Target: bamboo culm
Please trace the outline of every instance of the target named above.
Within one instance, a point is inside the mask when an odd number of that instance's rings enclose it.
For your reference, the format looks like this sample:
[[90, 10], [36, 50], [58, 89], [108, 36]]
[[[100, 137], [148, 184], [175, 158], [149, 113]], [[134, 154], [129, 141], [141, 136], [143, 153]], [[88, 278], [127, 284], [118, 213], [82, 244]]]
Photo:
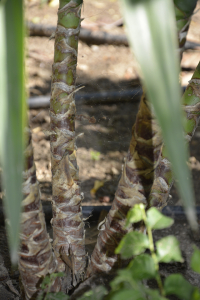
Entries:
[[[28, 135], [28, 145], [25, 151], [25, 170], [23, 174], [24, 181], [23, 186], [23, 191], [24, 199], [22, 202], [23, 210], [21, 220], [21, 230], [20, 237], [21, 247], [19, 253], [19, 270], [26, 300], [27, 299], [35, 299], [39, 291], [38, 286], [42, 279], [48, 274], [54, 273], [57, 268], [57, 263], [52, 250], [49, 235], [46, 229], [46, 225], [41, 203], [39, 189], [39, 185], [36, 179], [36, 171], [33, 156], [33, 149], [31, 139], [31, 134], [29, 129], [27, 129]], [[61, 284], [58, 277], [54, 282], [51, 289], [52, 292], [60, 291]]]
[[51, 157], [52, 183], [52, 199], [53, 217], [52, 222], [54, 243], [53, 241], [54, 250], [58, 263], [57, 271], [67, 271], [67, 289], [71, 289], [74, 286], [83, 278], [86, 265], [85, 240], [85, 234], [81, 203], [84, 195], [80, 192], [79, 173], [76, 158], [75, 114], [76, 110], [74, 98], [76, 78], [76, 72], [78, 43], [81, 21], [80, 17], [82, 2], [81, 0], [60, 0], [58, 15], [58, 22], [55, 37], [55, 42], [54, 63], [52, 67], [52, 79], [50, 109], [50, 119], [51, 133], [50, 137]]

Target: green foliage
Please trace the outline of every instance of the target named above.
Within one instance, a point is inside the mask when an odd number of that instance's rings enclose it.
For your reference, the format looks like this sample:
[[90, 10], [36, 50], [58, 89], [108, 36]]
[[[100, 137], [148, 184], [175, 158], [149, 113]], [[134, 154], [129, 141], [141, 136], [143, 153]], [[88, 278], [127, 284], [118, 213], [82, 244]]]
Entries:
[[174, 223], [173, 219], [165, 216], [159, 212], [156, 208], [152, 207], [147, 212], [147, 222], [148, 226], [152, 229], [161, 229], [169, 227]]
[[191, 260], [191, 267], [195, 272], [200, 273], [200, 250], [195, 246], [194, 245], [194, 250]]
[[148, 248], [149, 248], [149, 241], [146, 235], [142, 233], [136, 231], [132, 231], [125, 235], [118, 247], [116, 248], [115, 253], [118, 254], [120, 253], [123, 259], [124, 258], [129, 258], [133, 256], [134, 255], [138, 255], [142, 253]]
[[41, 284], [40, 285], [41, 291], [38, 296], [37, 299], [38, 300], [68, 300], [69, 298], [69, 296], [62, 292], [55, 293], [51, 293], [50, 291], [55, 279], [58, 277], [63, 277], [66, 275], [62, 272], [57, 272], [59, 273], [53, 273], [46, 276], [44, 278]]
[[[121, 299], [142, 300], [148, 299], [157, 300], [167, 300], [166, 296], [170, 295], [174, 295], [183, 300], [191, 300], [200, 299], [200, 293], [198, 289], [190, 284], [181, 274], [175, 274], [168, 276], [162, 283], [159, 271], [159, 262], [169, 263], [174, 261], [179, 262], [183, 262], [178, 241], [174, 236], [167, 236], [156, 242], [156, 249], [155, 249], [152, 236], [152, 229], [160, 229], [168, 227], [173, 224], [173, 220], [170, 218], [165, 216], [155, 208], [149, 209], [146, 214], [144, 204], [138, 204], [127, 214], [127, 221], [126, 225], [128, 226], [142, 220], [146, 226], [148, 235], [144, 241], [142, 233], [129, 232], [122, 240], [117, 248], [116, 253], [120, 253], [125, 258], [129, 258], [133, 255], [137, 254], [131, 261], [126, 269], [120, 270], [115, 278], [111, 283], [111, 291], [106, 298], [102, 298], [100, 299], [113, 300], [123, 300]], [[192, 257], [191, 264], [193, 269], [200, 273], [200, 251], [195, 247], [194, 253]], [[157, 281], [158, 289], [152, 289], [148, 288], [144, 285], [143, 280], [154, 279]], [[150, 254], [146, 253], [142, 253], [145, 249], [150, 248]]]
[[142, 254], [140, 255], [135, 257], [131, 262], [129, 265], [129, 271], [131, 271], [132, 277], [136, 280], [142, 280], [146, 279], [155, 278], [156, 274], [156, 268], [155, 263], [153, 259], [150, 255], [146, 254]]
[[143, 204], [137, 204], [131, 209], [130, 209], [127, 215], [126, 226], [127, 227], [132, 223], [136, 223], [142, 220], [143, 216], [142, 217], [142, 212], [141, 207], [145, 207], [144, 206]]
[[184, 261], [181, 255], [179, 244], [178, 240], [173, 236], [167, 236], [156, 242], [157, 252], [156, 250], [157, 256], [157, 258], [159, 262], [169, 263], [174, 261], [178, 262], [182, 262]]
[[172, 274], [166, 278], [164, 285], [164, 288], [166, 295], [172, 295], [172, 294], [177, 296], [181, 299], [186, 300], [190, 300], [192, 299], [192, 295], [194, 291], [195, 288], [180, 274]]
[[82, 297], [78, 298], [78, 300], [99, 300], [103, 299], [103, 298], [107, 293], [107, 289], [106, 291], [105, 287], [101, 286], [97, 286], [97, 287], [85, 293], [84, 294]]

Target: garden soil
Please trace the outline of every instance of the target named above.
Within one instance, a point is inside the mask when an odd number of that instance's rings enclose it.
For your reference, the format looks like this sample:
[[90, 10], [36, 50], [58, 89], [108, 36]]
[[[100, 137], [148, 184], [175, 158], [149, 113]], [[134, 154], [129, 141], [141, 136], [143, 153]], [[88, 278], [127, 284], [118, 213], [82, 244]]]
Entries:
[[[132, 90], [141, 86], [140, 79], [140, 70], [129, 47], [109, 45], [90, 45], [80, 42], [79, 47], [77, 71], [77, 86], [84, 86], [80, 93], [104, 92], [119, 91], [119, 97], [111, 104], [83, 104], [80, 99], [77, 103], [77, 116], [95, 117], [96, 122], [91, 124], [86, 119], [76, 121], [76, 134], [85, 133], [77, 139], [77, 157], [80, 174], [81, 187], [84, 194], [83, 206], [102, 206], [102, 211], [105, 206], [111, 205], [120, 176], [124, 158], [128, 149], [131, 136], [131, 129], [134, 123], [140, 101], [137, 95], [128, 102], [119, 101], [120, 93], [127, 90]], [[26, 60], [28, 97], [35, 97], [45, 95], [50, 97], [51, 75], [51, 70], [53, 58], [54, 39], [50, 40], [46, 37], [27, 37], [27, 49]], [[33, 137], [34, 155], [37, 171], [37, 177], [40, 184], [42, 199], [46, 206], [50, 205], [52, 191], [51, 180], [50, 147], [49, 138], [46, 134], [50, 125], [49, 109], [30, 109], [29, 114], [29, 121]], [[115, 22], [121, 19], [121, 10], [117, 0], [84, 0], [82, 26], [93, 31], [102, 30], [115, 35], [126, 33], [124, 26], [115, 26]], [[170, 273], [177, 272], [182, 273], [192, 284], [200, 286], [200, 276], [190, 271], [190, 259], [192, 251], [192, 245], [196, 244], [200, 248], [200, 242], [192, 237], [186, 219], [175, 217], [175, 224], [169, 229], [155, 232], [154, 237], [157, 239], [169, 234], [174, 234], [180, 242], [181, 248], [185, 262], [180, 264], [161, 265], [161, 272], [164, 277]], [[1, 225], [0, 230], [0, 299], [19, 299], [19, 274], [16, 268], [12, 269], [9, 261], [5, 230]], [[51, 1], [51, 6], [47, 4], [40, 4], [39, 0], [26, 1], [26, 19], [35, 23], [40, 23], [48, 25], [56, 25], [57, 17], [57, 10], [56, 1]], [[190, 145], [190, 157], [188, 163], [192, 172], [196, 201], [196, 205], [200, 206], [200, 186], [199, 182], [200, 176], [200, 131], [198, 127]], [[184, 53], [182, 61], [181, 84], [186, 86], [191, 77], [194, 70], [200, 59], [200, 47], [194, 50], [188, 50]], [[200, 44], [200, 10], [192, 17], [191, 28], [188, 35], [189, 40]], [[87, 225], [87, 251], [91, 253], [95, 243], [98, 232], [95, 223], [90, 229]], [[174, 186], [171, 192], [171, 197], [168, 202], [170, 206], [181, 206], [181, 201]], [[199, 2], [197, 10], [200, 6]]]

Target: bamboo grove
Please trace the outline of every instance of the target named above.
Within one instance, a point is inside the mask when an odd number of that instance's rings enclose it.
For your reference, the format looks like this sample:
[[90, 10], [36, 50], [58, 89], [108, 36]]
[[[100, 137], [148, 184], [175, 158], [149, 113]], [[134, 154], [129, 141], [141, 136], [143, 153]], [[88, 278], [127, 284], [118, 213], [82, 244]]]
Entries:
[[[85, 230], [81, 204], [84, 196], [80, 189], [79, 172], [76, 157], [76, 144], [75, 119], [76, 109], [74, 97], [76, 90], [76, 69], [77, 63], [78, 41], [81, 24], [81, 8], [84, 0], [60, 0], [59, 4], [57, 28], [55, 34], [54, 62], [52, 68], [51, 98], [50, 105], [50, 138], [52, 181], [52, 203], [53, 217], [51, 222], [53, 229], [53, 250], [47, 233], [33, 159], [33, 150], [31, 142], [30, 130], [26, 129], [26, 136], [25, 165], [23, 175], [23, 193], [20, 241], [21, 245], [19, 253], [19, 269], [26, 299], [33, 299], [37, 297], [39, 291], [38, 284], [47, 274], [57, 272], [65, 272], [67, 276], [63, 279], [57, 278], [53, 283], [52, 292], [62, 291], [66, 292], [76, 287], [80, 282], [97, 273], [109, 272], [121, 265], [120, 255], [115, 254], [115, 248], [126, 233], [134, 228], [124, 229], [127, 213], [135, 204], [142, 203], [148, 208], [154, 206], [161, 209], [166, 204], [174, 178], [172, 166], [168, 158], [160, 127], [155, 117], [155, 112], [153, 106], [148, 100], [144, 89], [135, 123], [132, 129], [132, 136], [123, 167], [121, 176], [110, 211], [101, 227], [95, 248], [90, 259], [86, 256], [85, 245]], [[193, 76], [182, 97], [182, 107], [184, 114], [185, 141], [190, 141], [198, 124], [200, 107], [200, 63], [196, 69]], [[174, 0], [180, 56], [182, 55], [191, 18], [197, 1], [188, 1], [187, 5], [182, 5], [182, 1]], [[144, 231], [144, 227], [141, 223], [134, 229]]]

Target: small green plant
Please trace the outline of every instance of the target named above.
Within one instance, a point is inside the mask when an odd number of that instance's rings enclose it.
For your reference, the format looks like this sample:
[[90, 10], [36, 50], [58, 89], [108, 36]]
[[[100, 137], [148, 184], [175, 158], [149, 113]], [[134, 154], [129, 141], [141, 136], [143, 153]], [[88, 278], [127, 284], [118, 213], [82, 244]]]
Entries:
[[90, 152], [91, 158], [93, 161], [98, 161], [100, 159], [100, 155], [101, 153], [100, 152], [91, 150]]
[[[159, 270], [159, 263], [183, 262], [178, 240], [173, 235], [167, 236], [159, 240], [154, 244], [153, 239], [152, 230], [163, 229], [169, 227], [174, 223], [173, 219], [165, 216], [154, 207], [145, 212], [145, 206], [142, 204], [138, 204], [133, 207], [127, 215], [126, 228], [131, 229], [124, 237], [116, 249], [116, 254], [121, 254], [122, 259], [128, 259], [134, 257], [126, 268], [118, 271], [118, 274], [111, 283], [111, 291], [107, 295], [104, 287], [98, 287], [103, 292], [96, 297], [97, 292], [96, 289], [88, 292], [83, 295], [79, 300], [93, 299], [120, 300], [124, 299], [129, 300], [167, 300], [169, 295], [174, 295], [183, 300], [195, 300], [200, 299], [200, 292], [197, 287], [192, 286], [181, 274], [174, 274], [170, 275], [162, 282]], [[191, 261], [191, 267], [195, 272], [200, 273], [200, 250], [196, 247], [194, 247], [194, 252]], [[132, 224], [139, 222], [143, 222], [147, 230], [147, 235], [141, 232], [131, 230]], [[159, 289], [150, 289], [145, 282], [150, 279], [155, 279]]]
[[[125, 298], [134, 300], [141, 299], [164, 300], [169, 295], [175, 295], [179, 298], [185, 300], [200, 299], [200, 293], [197, 287], [192, 286], [181, 274], [173, 274], [167, 277], [163, 282], [161, 279], [159, 271], [159, 263], [183, 262], [178, 240], [172, 235], [165, 237], [156, 242], [154, 246], [152, 230], [170, 227], [174, 221], [170, 218], [163, 215], [154, 207], [145, 212], [145, 208], [143, 204], [139, 204], [130, 210], [127, 216], [126, 227], [130, 228], [131, 224], [143, 221], [147, 229], [147, 235], [141, 232], [131, 231], [123, 238], [116, 250], [116, 254], [121, 254], [122, 258], [130, 258], [134, 256], [133, 260], [129, 264], [127, 268], [118, 272], [118, 276], [111, 283], [112, 290], [109, 299], [115, 300]], [[200, 272], [200, 267], [196, 267], [200, 265], [200, 252], [196, 247], [192, 256], [191, 265], [194, 271]], [[148, 288], [144, 285], [143, 280], [153, 279], [157, 280], [158, 290]], [[151, 254], [144, 253], [148, 249]]]

